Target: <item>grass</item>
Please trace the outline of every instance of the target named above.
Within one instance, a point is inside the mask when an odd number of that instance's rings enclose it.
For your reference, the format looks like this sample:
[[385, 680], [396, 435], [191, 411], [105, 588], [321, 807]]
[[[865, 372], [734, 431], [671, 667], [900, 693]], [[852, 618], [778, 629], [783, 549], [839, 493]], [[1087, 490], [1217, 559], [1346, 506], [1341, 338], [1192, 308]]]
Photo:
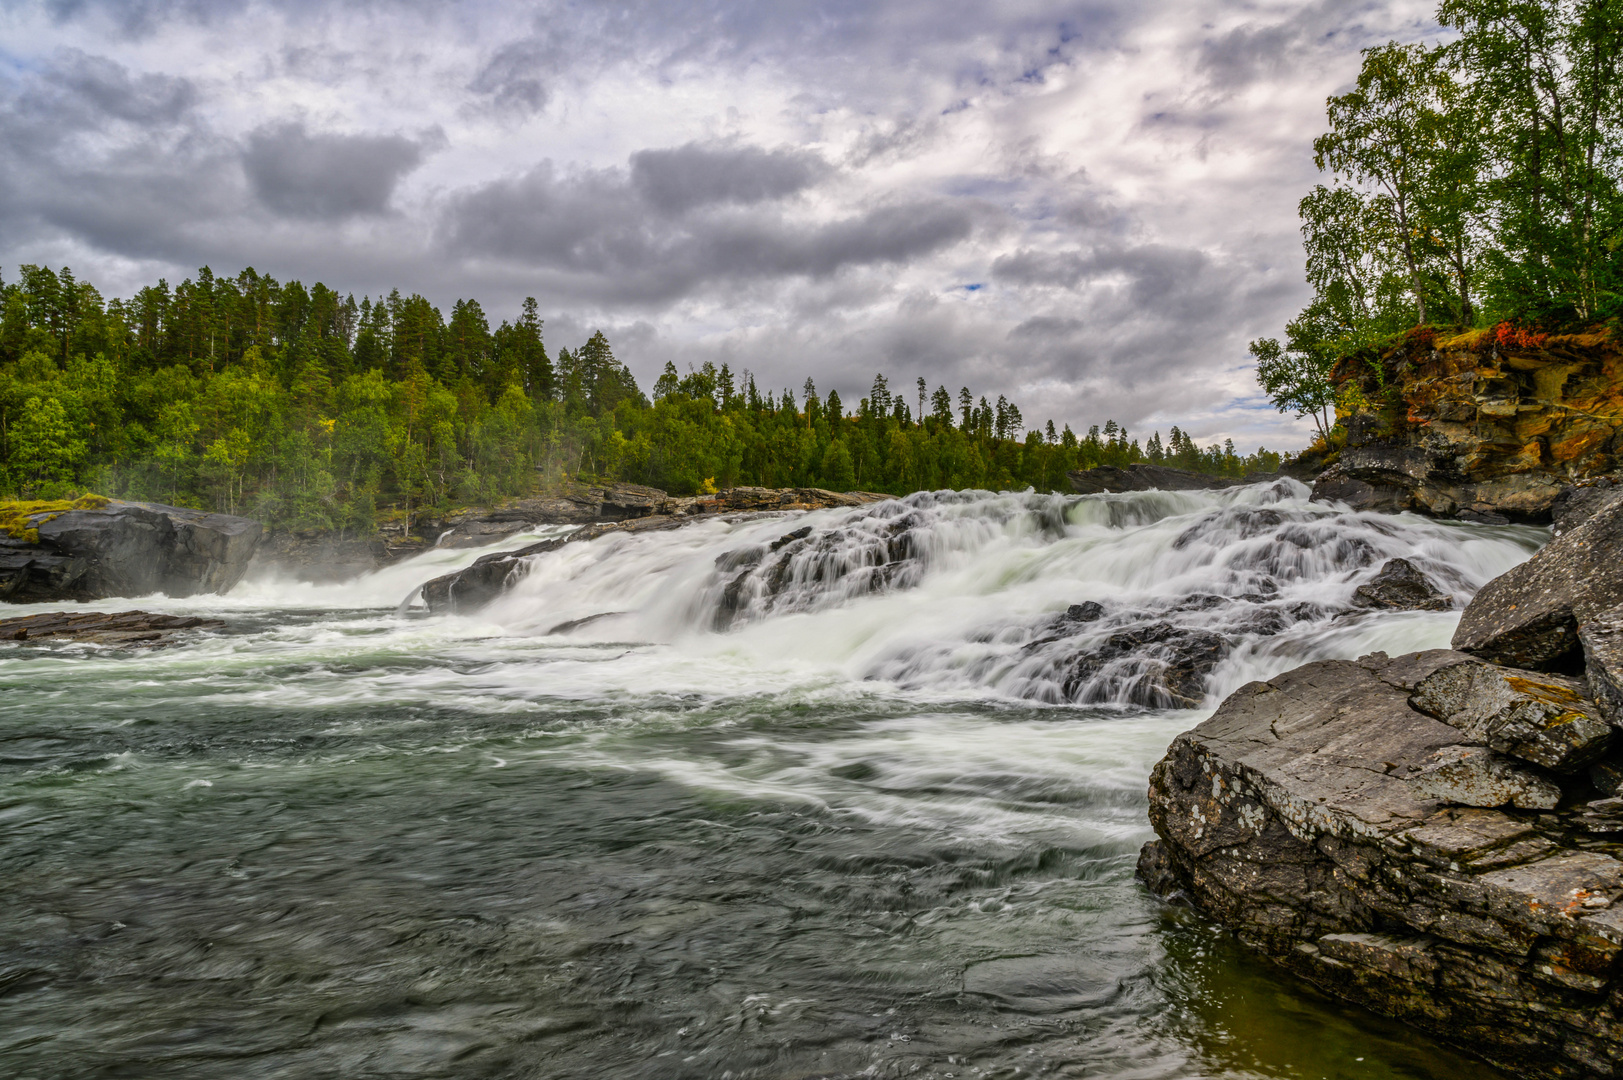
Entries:
[[13, 539], [20, 539], [32, 543], [39, 543], [38, 526], [68, 511], [86, 509], [99, 509], [107, 506], [111, 500], [101, 495], [87, 494], [72, 500], [0, 501], [0, 530]]

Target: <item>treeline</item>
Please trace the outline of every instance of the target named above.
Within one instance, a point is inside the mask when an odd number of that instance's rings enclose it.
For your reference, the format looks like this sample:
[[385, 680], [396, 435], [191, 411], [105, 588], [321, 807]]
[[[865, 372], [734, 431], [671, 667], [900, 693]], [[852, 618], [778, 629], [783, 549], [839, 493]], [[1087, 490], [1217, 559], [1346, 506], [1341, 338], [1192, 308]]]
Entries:
[[24, 265], [16, 282], [0, 282], [0, 484], [7, 496], [56, 497], [80, 490], [251, 514], [280, 527], [369, 533], [385, 517], [534, 493], [571, 479], [632, 481], [686, 494], [745, 484], [902, 492], [949, 487], [1066, 489], [1066, 471], [1079, 467], [1149, 460], [1227, 474], [1278, 467], [1277, 454], [1236, 455], [1232, 445], [1201, 447], [1177, 428], [1141, 443], [1113, 421], [1078, 436], [1067, 426], [1028, 430], [1017, 405], [916, 383], [916, 395], [893, 392], [883, 375], [854, 407], [807, 380], [800, 390], [762, 391], [750, 374], [708, 364], [683, 374], [669, 364], [647, 396], [601, 334], [549, 356], [535, 300], [494, 328], [476, 300], [457, 301], [448, 318], [420, 296], [362, 299], [246, 271], [233, 278], [216, 277], [206, 268], [173, 290], [162, 281], [127, 299], [108, 299], [68, 270]]
[[1286, 328], [1284, 339], [1252, 342], [1261, 383], [1281, 410], [1312, 417], [1328, 438], [1337, 402], [1328, 374], [1338, 359], [1374, 353], [1415, 327], [1485, 328], [1504, 323], [1547, 330], [1606, 321], [1623, 313], [1623, 173], [1623, 6], [1612, 0], [1443, 0], [1435, 16], [1455, 37], [1438, 46], [1391, 44], [1366, 50], [1355, 88], [1328, 101], [1329, 130], [1314, 142], [1315, 162], [1330, 177], [1298, 204], [1313, 300]]

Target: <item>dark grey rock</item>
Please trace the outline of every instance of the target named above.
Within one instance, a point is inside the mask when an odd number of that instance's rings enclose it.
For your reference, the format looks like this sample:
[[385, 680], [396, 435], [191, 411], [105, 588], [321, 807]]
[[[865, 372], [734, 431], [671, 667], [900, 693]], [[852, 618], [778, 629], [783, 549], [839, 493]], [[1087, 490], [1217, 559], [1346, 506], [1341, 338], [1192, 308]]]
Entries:
[[1080, 604], [1073, 604], [1068, 607], [1064, 617], [1068, 622], [1083, 623], [1094, 622], [1103, 617], [1105, 610], [1102, 605], [1094, 601], [1087, 601]]
[[114, 612], [55, 612], [0, 620], [0, 642], [30, 642], [66, 640], [130, 647], [160, 647], [174, 643], [182, 630], [221, 630], [227, 625], [222, 620], [134, 611]]
[[1527, 561], [1486, 584], [1467, 606], [1452, 641], [1455, 648], [1497, 663], [1533, 670], [1578, 672], [1583, 664], [1578, 624], [1623, 602], [1623, 501], [1602, 508], [1582, 524], [1557, 537]]
[[1551, 521], [1553, 532], [1557, 535], [1561, 535], [1582, 524], [1599, 512], [1623, 500], [1623, 486], [1615, 484], [1608, 478], [1601, 478], [1596, 483], [1564, 487], [1551, 506]]
[[[1458, 728], [1413, 709], [1408, 699], [1438, 671], [1463, 662], [1458, 652], [1433, 652], [1314, 663], [1233, 693], [1206, 722], [1176, 738], [1150, 778], [1150, 816], [1159, 840], [1141, 856], [1140, 875], [1162, 895], [1173, 893], [1232, 929], [1241, 942], [1335, 995], [1399, 1019], [1472, 1051], [1516, 1075], [1543, 1079], [1623, 1075], [1623, 989], [1616, 974], [1623, 947], [1623, 861], [1594, 848], [1623, 816], [1623, 806], [1604, 800], [1539, 813], [1447, 805], [1434, 795], [1474, 798], [1468, 791], [1433, 791], [1450, 763], [1493, 764], [1493, 756]], [[1548, 807], [1557, 784], [1545, 775], [1548, 787], [1531, 799]], [[1567, 838], [1595, 834], [1588, 847], [1575, 847]], [[1495, 780], [1490, 766], [1477, 779]]]
[[484, 555], [467, 568], [428, 581], [419, 587], [421, 597], [431, 613], [470, 614], [479, 610], [501, 595], [528, 572], [531, 558], [557, 549], [568, 543], [586, 542], [611, 533], [634, 533], [674, 529], [685, 523], [683, 519], [663, 516], [630, 519], [622, 522], [608, 522], [585, 526], [562, 537], [545, 540], [515, 550]]
[[1623, 604], [1592, 613], [1579, 625], [1578, 634], [1583, 653], [1588, 690], [1603, 716], [1615, 726], [1623, 727]]
[[36, 526], [38, 544], [12, 538], [0, 539], [0, 597], [17, 603], [163, 594], [180, 597], [227, 591], [241, 579], [261, 539], [262, 527], [250, 519], [149, 503], [113, 501], [103, 508], [77, 509], [41, 517]]
[[1393, 610], [1447, 610], [1453, 607], [1452, 597], [1440, 589], [1435, 582], [1409, 560], [1402, 558], [1394, 558], [1387, 561], [1372, 579], [1355, 590], [1355, 603], [1363, 607]]
[[1558, 772], [1574, 772], [1599, 759], [1612, 743], [1614, 730], [1582, 693], [1583, 683], [1558, 676], [1528, 672], [1470, 660], [1442, 667], [1418, 685], [1410, 703], [1417, 709], [1460, 729], [1471, 741]]

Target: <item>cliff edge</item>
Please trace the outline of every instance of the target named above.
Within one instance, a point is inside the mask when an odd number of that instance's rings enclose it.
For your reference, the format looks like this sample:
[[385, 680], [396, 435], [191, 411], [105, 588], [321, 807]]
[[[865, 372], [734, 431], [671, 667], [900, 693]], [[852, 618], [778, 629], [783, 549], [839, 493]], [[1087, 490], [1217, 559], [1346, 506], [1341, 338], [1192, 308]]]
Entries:
[[1315, 498], [1343, 500], [1357, 509], [1395, 511], [1414, 510], [1442, 516], [1545, 523], [1566, 486], [1616, 471], [1623, 448], [1623, 349], [1610, 327], [1574, 334], [1544, 334], [1504, 326], [1440, 338], [1428, 327], [1417, 328], [1403, 343], [1378, 356], [1358, 355], [1340, 360], [1332, 376], [1340, 389], [1347, 440], [1337, 459], [1317, 479]]

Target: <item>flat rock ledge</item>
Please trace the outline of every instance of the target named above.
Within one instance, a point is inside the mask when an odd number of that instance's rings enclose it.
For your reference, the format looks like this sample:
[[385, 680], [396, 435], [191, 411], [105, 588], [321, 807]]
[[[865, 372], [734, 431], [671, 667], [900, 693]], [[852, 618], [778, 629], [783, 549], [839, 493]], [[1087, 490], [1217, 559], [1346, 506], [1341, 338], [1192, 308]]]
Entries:
[[0, 620], [0, 642], [33, 642], [45, 640], [70, 640], [106, 645], [149, 648], [174, 644], [182, 631], [197, 630], [209, 631], [223, 629], [226, 624], [221, 620], [197, 617], [165, 615], [133, 610], [115, 613], [95, 612], [55, 612]]

